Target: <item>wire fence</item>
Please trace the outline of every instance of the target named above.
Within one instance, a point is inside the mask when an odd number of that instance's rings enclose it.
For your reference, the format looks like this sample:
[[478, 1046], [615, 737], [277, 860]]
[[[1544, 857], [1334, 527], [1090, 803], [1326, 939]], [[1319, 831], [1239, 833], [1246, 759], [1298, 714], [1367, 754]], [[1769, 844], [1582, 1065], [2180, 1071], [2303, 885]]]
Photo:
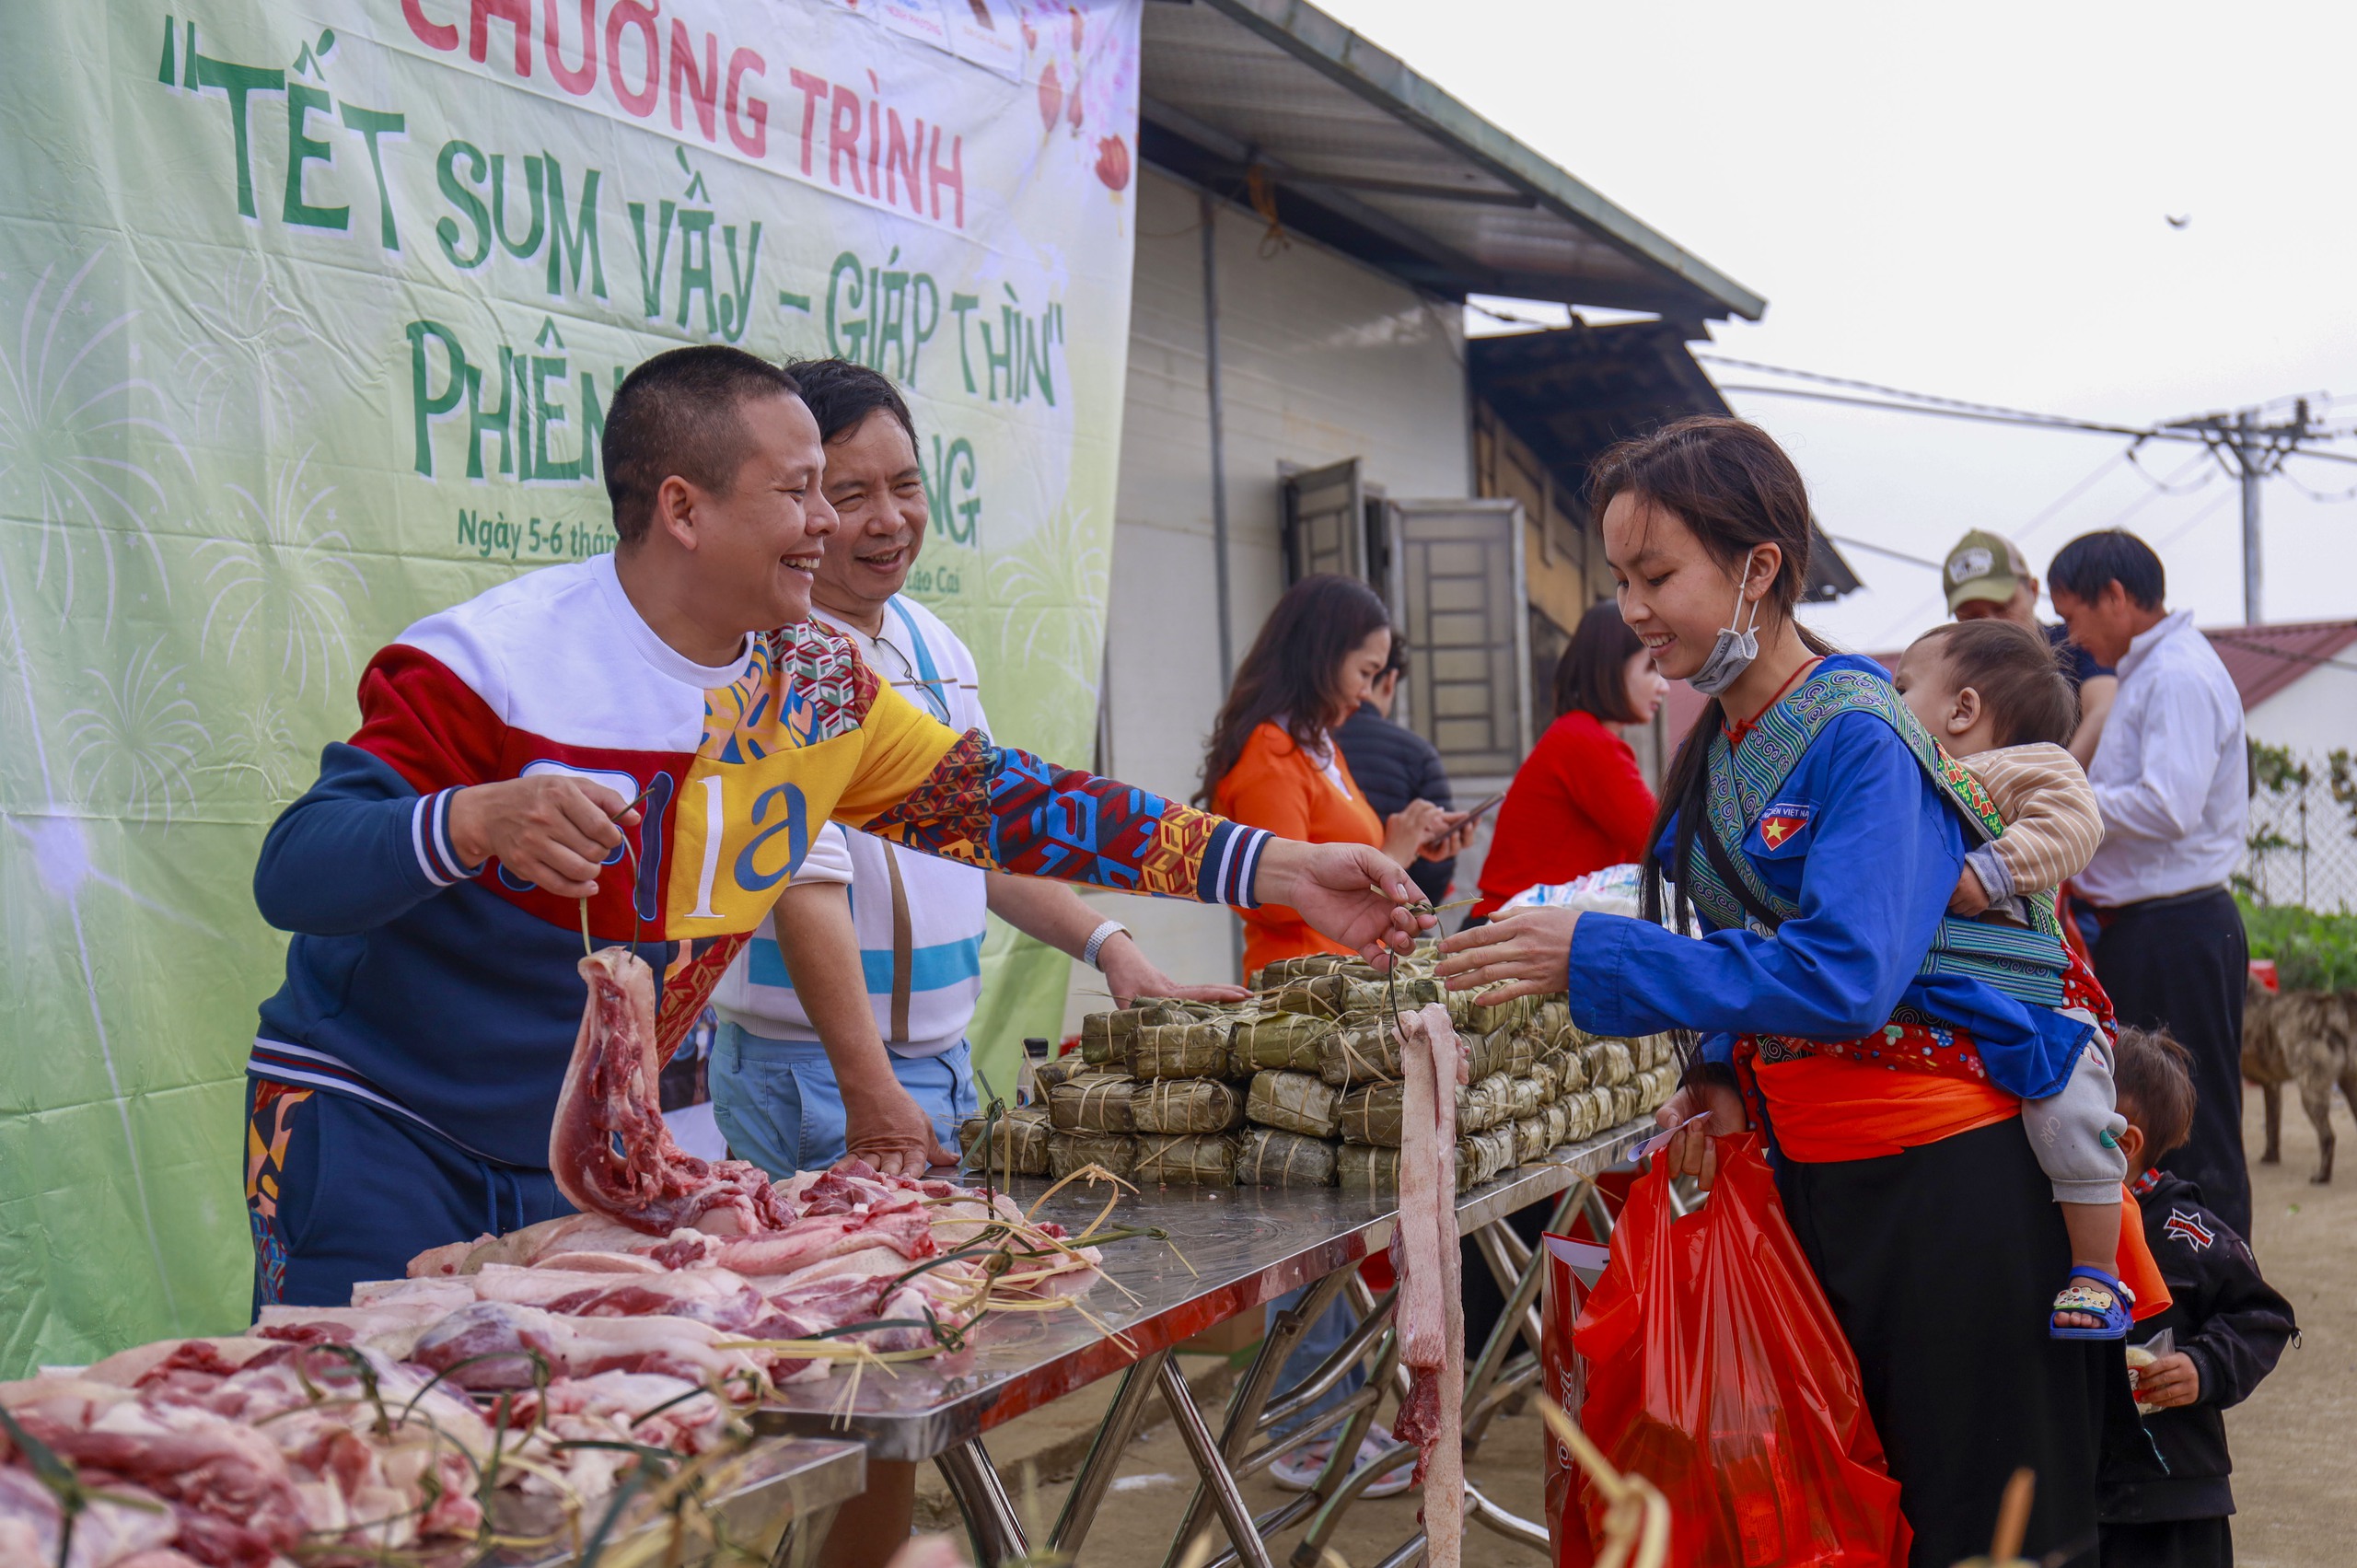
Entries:
[[2255, 743], [2251, 747], [2252, 790], [2247, 856], [2235, 880], [2237, 889], [2261, 905], [2295, 905], [2322, 912], [2357, 912], [2357, 760], [2346, 747], [2317, 755]]

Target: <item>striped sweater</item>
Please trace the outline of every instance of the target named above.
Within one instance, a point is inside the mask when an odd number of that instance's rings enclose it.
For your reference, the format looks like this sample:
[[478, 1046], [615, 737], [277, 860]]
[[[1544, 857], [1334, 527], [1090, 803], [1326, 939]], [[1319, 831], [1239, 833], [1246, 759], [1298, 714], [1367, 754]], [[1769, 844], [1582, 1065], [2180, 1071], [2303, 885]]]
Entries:
[[[633, 943], [660, 978], [658, 1040], [668, 1055], [830, 819], [933, 856], [1129, 891], [1246, 905], [1265, 833], [951, 729], [880, 681], [840, 634], [811, 621], [750, 638], [739, 660], [723, 668], [695, 666], [662, 642], [633, 609], [609, 558], [533, 571], [413, 626], [373, 658], [361, 678], [359, 731], [324, 751], [319, 779], [269, 830], [253, 883], [263, 917], [293, 935], [283, 988], [262, 1005], [250, 1074], [352, 1096], [410, 1118], [475, 1154], [525, 1167], [544, 1166], [552, 1120], [584, 1001], [576, 967], [586, 940]], [[541, 772], [586, 777], [640, 803], [644, 820], [611, 857], [587, 906], [536, 888], [498, 863], [462, 865], [448, 834], [449, 802], [459, 789]]]
[[2087, 865], [2103, 839], [2103, 824], [2093, 790], [2076, 760], [2060, 745], [2035, 743], [1985, 751], [1960, 760], [1997, 805], [2005, 827], [1999, 838], [1970, 852], [1966, 861], [1981, 881], [1993, 904], [2022, 895], [2051, 892]]

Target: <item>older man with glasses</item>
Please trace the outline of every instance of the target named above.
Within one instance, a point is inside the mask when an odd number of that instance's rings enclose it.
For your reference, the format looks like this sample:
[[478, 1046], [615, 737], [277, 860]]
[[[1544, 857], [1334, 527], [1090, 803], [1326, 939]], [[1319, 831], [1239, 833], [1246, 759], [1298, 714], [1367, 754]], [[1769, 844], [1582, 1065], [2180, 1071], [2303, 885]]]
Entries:
[[[792, 884], [714, 994], [722, 1022], [710, 1070], [714, 1117], [733, 1154], [780, 1174], [826, 1167], [852, 1153], [888, 1172], [921, 1175], [929, 1164], [949, 1164], [956, 1123], [978, 1109], [967, 1033], [981, 991], [985, 912], [1103, 971], [1109, 992], [1122, 1005], [1140, 995], [1240, 996], [1234, 986], [1181, 987], [1156, 968], [1118, 921], [1105, 919], [1068, 888], [910, 853], [868, 834], [830, 824], [818, 833]], [[824, 494], [841, 523], [826, 542], [811, 593], [813, 617], [845, 635], [878, 677], [953, 729], [989, 732], [974, 657], [935, 614], [902, 591], [924, 543], [929, 517], [911, 414], [898, 389], [882, 374], [839, 359], [791, 366], [825, 443]]]

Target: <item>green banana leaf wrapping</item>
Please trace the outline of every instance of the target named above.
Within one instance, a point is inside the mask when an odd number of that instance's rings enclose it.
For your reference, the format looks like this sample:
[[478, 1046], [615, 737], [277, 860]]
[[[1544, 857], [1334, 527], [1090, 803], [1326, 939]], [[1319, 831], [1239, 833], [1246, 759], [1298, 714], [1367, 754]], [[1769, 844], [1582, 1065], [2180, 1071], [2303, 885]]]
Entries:
[[1055, 1088], [1094, 1069], [1079, 1052], [1075, 1051], [1035, 1064], [1032, 1070], [1035, 1100], [1043, 1101]]
[[1236, 1182], [1237, 1140], [1225, 1135], [1178, 1135], [1145, 1134], [1139, 1136], [1133, 1176], [1137, 1181], [1206, 1186], [1233, 1186]]
[[1175, 1078], [1136, 1083], [1131, 1090], [1132, 1115], [1135, 1130], [1143, 1134], [1217, 1134], [1241, 1126], [1244, 1117], [1244, 1095], [1236, 1086], [1212, 1079]]
[[1314, 954], [1277, 960], [1254, 972], [1248, 980], [1248, 987], [1256, 992], [1276, 990], [1300, 980], [1354, 970], [1372, 975], [1372, 970], [1353, 955]]
[[1342, 1095], [1338, 1109], [1339, 1128], [1345, 1142], [1356, 1145], [1397, 1149], [1401, 1142], [1404, 1108], [1404, 1086], [1396, 1083], [1371, 1085], [1350, 1090]]
[[1331, 1019], [1300, 1012], [1283, 1011], [1237, 1023], [1230, 1038], [1231, 1075], [1243, 1077], [1266, 1068], [1315, 1074], [1318, 1070], [1321, 1041], [1336, 1027]]
[[[965, 1166], [978, 1171], [983, 1168], [1023, 1175], [1045, 1175], [1049, 1167], [1050, 1121], [1044, 1109], [1021, 1106], [1003, 1113], [993, 1125], [986, 1117], [969, 1118], [959, 1125], [958, 1135]], [[976, 1153], [982, 1140], [986, 1125], [991, 1129], [987, 1156]]]
[[1137, 1155], [1137, 1140], [1130, 1135], [1056, 1132], [1050, 1137], [1048, 1151], [1048, 1175], [1060, 1179], [1093, 1163], [1119, 1177], [1129, 1178], [1133, 1174]]
[[1128, 1074], [1100, 1071], [1076, 1076], [1051, 1092], [1047, 1105], [1051, 1124], [1059, 1132], [1128, 1133], [1135, 1130], [1130, 1094], [1134, 1081]]
[[1219, 1078], [1229, 1072], [1229, 1036], [1233, 1026], [1224, 1020], [1191, 1020], [1181, 1023], [1140, 1026], [1131, 1043], [1128, 1061], [1132, 1075], [1140, 1079], [1189, 1078]]
[[1312, 1074], [1265, 1069], [1253, 1076], [1244, 1114], [1250, 1121], [1314, 1138], [1332, 1138], [1340, 1131], [1341, 1091]]
[[1399, 1078], [1401, 1063], [1399, 1038], [1394, 1029], [1370, 1017], [1364, 1024], [1347, 1020], [1320, 1040], [1318, 1072], [1327, 1083], [1340, 1088]]
[[1339, 1147], [1331, 1143], [1272, 1127], [1251, 1126], [1244, 1132], [1236, 1165], [1236, 1179], [1241, 1185], [1290, 1188], [1328, 1187], [1336, 1183]]
[[[1396, 1146], [1381, 1146], [1355, 1144], [1341, 1144], [1336, 1155], [1336, 1181], [1344, 1191], [1384, 1194], [1397, 1192], [1399, 1152]], [[1460, 1175], [1464, 1165], [1460, 1160]]]

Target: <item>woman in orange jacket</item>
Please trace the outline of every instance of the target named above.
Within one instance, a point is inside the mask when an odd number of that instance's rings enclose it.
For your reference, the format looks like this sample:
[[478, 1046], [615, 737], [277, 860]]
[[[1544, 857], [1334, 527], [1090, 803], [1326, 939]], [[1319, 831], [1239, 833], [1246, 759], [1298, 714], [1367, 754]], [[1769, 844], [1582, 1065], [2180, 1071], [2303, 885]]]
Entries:
[[[1296, 583], [1283, 596], [1238, 668], [1208, 746], [1200, 801], [1237, 821], [1310, 842], [1350, 842], [1376, 846], [1405, 867], [1417, 858], [1444, 859], [1457, 854], [1469, 835], [1461, 817], [1422, 799], [1385, 820], [1367, 804], [1329, 732], [1355, 712], [1387, 660], [1392, 634], [1383, 600], [1363, 581], [1335, 575], [1314, 575]], [[1279, 958], [1346, 950], [1312, 931], [1290, 907], [1268, 905], [1240, 912], [1248, 934], [1243, 965], [1248, 975]]]

